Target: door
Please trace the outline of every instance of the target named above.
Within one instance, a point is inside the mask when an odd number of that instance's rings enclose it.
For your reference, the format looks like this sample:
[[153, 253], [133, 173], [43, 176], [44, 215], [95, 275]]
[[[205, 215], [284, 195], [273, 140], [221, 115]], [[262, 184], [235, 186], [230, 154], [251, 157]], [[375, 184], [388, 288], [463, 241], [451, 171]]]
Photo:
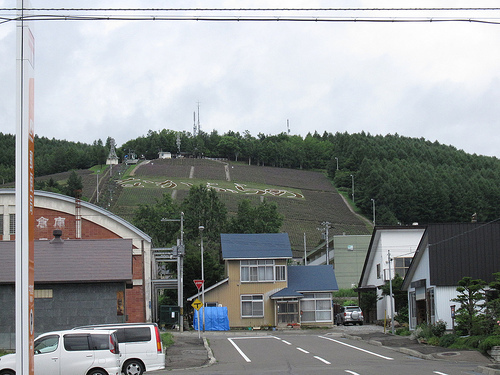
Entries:
[[61, 362], [61, 375], [78, 374], [84, 374], [93, 366], [95, 353], [91, 348], [90, 338], [88, 334], [80, 334], [76, 333], [74, 334], [65, 334], [63, 339], [64, 343], [64, 346], [61, 350], [64, 359]]
[[34, 344], [34, 357], [35, 375], [60, 375], [61, 346], [60, 336], [56, 334], [42, 337], [36, 340]]

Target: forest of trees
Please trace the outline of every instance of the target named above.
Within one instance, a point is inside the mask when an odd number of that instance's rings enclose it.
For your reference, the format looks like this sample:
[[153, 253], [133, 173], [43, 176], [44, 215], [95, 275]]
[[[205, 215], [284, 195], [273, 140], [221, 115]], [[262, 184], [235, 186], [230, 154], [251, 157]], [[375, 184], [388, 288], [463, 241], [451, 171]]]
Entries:
[[[371, 217], [373, 200], [376, 205], [376, 224], [402, 224], [438, 222], [461, 222], [470, 221], [473, 214], [477, 214], [478, 221], [490, 221], [500, 217], [500, 165], [498, 158], [468, 154], [453, 147], [425, 140], [394, 135], [371, 135], [363, 132], [354, 134], [340, 133], [309, 134], [305, 137], [284, 134], [252, 136], [248, 131], [243, 134], [232, 132], [220, 135], [215, 130], [210, 133], [201, 132], [195, 138], [189, 133], [164, 129], [160, 131], [149, 131], [147, 135], [130, 140], [116, 150], [120, 158], [131, 151], [147, 159], [156, 159], [159, 151], [168, 151], [175, 155], [181, 152], [184, 156], [223, 158], [255, 165], [289, 168], [324, 170], [338, 189], [351, 196], [352, 181], [355, 185], [355, 204], [367, 217]], [[105, 144], [100, 140], [91, 145], [36, 137], [35, 142], [35, 174], [39, 176], [75, 169], [82, 169], [105, 162], [109, 149], [110, 137]], [[0, 141], [5, 146], [0, 148], [0, 177], [6, 182], [14, 181], [14, 158], [15, 136], [0, 133]]]

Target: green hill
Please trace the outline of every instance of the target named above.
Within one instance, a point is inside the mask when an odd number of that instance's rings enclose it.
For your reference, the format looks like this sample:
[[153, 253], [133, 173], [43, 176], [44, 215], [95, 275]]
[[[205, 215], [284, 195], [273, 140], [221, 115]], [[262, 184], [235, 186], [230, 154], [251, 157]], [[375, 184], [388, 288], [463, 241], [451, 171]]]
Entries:
[[[104, 179], [100, 188], [104, 195], [112, 188], [113, 198], [108, 197], [109, 209], [113, 212], [130, 221], [136, 208], [141, 204], [154, 204], [166, 191], [176, 200], [181, 201], [187, 194], [190, 186], [203, 184], [211, 187], [219, 193], [221, 201], [225, 204], [230, 216], [236, 213], [238, 204], [243, 199], [249, 199], [254, 202], [259, 202], [264, 199], [277, 204], [280, 213], [284, 215], [283, 231], [289, 234], [292, 248], [297, 255], [303, 254], [305, 232], [308, 251], [321, 243], [321, 232], [317, 229], [323, 221], [331, 222], [330, 235], [343, 234], [369, 234], [371, 229], [368, 223], [352, 212], [324, 174], [317, 172], [282, 168], [251, 166], [233, 162], [224, 162], [207, 159], [181, 158], [179, 159], [159, 159], [141, 162], [127, 173], [125, 178], [110, 179], [107, 183]], [[107, 199], [102, 197], [101, 204]]]

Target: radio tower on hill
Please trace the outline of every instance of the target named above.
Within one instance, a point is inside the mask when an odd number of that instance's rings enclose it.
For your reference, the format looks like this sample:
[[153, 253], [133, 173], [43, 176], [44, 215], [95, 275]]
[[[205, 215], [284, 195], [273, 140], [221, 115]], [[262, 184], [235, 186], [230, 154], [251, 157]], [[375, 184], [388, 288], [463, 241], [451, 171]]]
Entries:
[[200, 102], [197, 102], [198, 120], [197, 122], [196, 119], [196, 112], [193, 112], [193, 121], [194, 119], [193, 128], [193, 136], [196, 137], [200, 132]]

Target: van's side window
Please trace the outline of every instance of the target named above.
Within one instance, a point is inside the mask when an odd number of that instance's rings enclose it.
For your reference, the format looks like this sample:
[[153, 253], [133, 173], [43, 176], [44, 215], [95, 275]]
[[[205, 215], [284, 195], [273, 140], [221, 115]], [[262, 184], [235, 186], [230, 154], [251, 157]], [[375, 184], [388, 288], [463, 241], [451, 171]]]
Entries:
[[151, 339], [151, 332], [149, 327], [130, 327], [126, 328], [117, 330], [117, 335], [118, 341], [122, 343], [133, 342], [149, 342]]
[[65, 335], [64, 338], [64, 346], [67, 351], [83, 351], [90, 350], [89, 340], [87, 335]]
[[95, 350], [108, 350], [109, 348], [109, 340], [110, 340], [108, 335], [102, 335], [94, 334], [91, 336], [92, 342], [92, 349]]

